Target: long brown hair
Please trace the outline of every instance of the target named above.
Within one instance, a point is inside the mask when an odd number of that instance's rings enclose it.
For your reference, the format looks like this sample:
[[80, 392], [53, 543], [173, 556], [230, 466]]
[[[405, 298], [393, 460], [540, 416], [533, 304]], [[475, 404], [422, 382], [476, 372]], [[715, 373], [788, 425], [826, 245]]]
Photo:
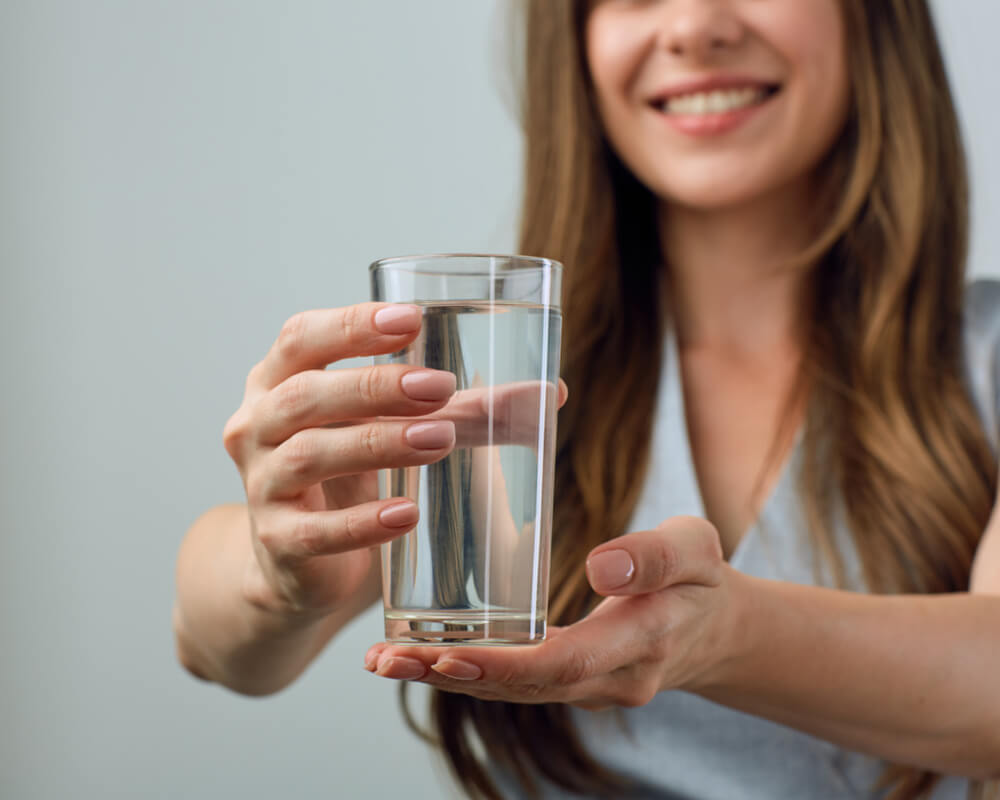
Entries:
[[[807, 401], [802, 486], [818, 563], [838, 585], [846, 585], [844, 564], [833, 535], [834, 506], [843, 507], [869, 590], [879, 592], [946, 592], [967, 590], [973, 554], [990, 515], [996, 488], [995, 462], [963, 380], [962, 317], [967, 229], [967, 184], [958, 124], [927, 0], [842, 0], [853, 98], [848, 122], [827, 163], [828, 224], [802, 261], [811, 267], [804, 305]], [[651, 436], [665, 309], [660, 307], [660, 250], [656, 222], [656, 199], [620, 163], [606, 143], [594, 108], [582, 40], [588, 3], [578, 0], [524, 0], [522, 118], [526, 145], [520, 250], [564, 262], [563, 377], [573, 390], [559, 420], [550, 614], [553, 624], [568, 625], [585, 615], [597, 602], [584, 575], [584, 557], [591, 548], [624, 531], [643, 484]], [[520, 782], [523, 795], [535, 795], [538, 775], [570, 790], [619, 797], [627, 784], [584, 749], [565, 706], [506, 704], [435, 691], [432, 701], [432, 724], [458, 782], [474, 797], [499, 798], [476, 744]], [[912, 768], [890, 767], [884, 776], [893, 800], [928, 796], [938, 777]]]

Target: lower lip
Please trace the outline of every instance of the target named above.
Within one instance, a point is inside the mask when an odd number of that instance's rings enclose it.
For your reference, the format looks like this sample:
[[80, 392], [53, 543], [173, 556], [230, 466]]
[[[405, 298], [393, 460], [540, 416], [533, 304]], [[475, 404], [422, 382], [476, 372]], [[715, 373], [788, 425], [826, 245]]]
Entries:
[[742, 108], [720, 113], [698, 114], [680, 114], [657, 111], [669, 124], [682, 133], [694, 137], [709, 137], [721, 135], [732, 131], [741, 126], [763, 109], [772, 101], [773, 97], [769, 97], [762, 102]]

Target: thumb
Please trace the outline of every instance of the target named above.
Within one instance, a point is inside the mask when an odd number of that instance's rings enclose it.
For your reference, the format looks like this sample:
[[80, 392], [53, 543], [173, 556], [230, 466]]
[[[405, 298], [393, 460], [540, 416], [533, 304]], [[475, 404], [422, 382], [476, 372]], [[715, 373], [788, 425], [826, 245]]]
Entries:
[[596, 592], [603, 595], [633, 595], [653, 592], [678, 584], [698, 584], [713, 586], [720, 583], [723, 559], [718, 533], [713, 525], [705, 520], [693, 517], [674, 517], [665, 521], [653, 530], [637, 532], [619, 537], [594, 549], [587, 559], [586, 569], [589, 582]]

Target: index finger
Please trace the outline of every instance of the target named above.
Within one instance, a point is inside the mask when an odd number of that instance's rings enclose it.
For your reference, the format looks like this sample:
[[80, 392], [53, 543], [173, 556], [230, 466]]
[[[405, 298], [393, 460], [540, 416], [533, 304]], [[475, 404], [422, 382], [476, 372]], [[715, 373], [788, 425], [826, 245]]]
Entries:
[[287, 320], [265, 359], [252, 370], [249, 381], [269, 390], [293, 375], [308, 370], [319, 369], [344, 358], [385, 354], [400, 350], [413, 340], [421, 328], [422, 310], [417, 305], [378, 303], [365, 303], [345, 307], [301, 312]]

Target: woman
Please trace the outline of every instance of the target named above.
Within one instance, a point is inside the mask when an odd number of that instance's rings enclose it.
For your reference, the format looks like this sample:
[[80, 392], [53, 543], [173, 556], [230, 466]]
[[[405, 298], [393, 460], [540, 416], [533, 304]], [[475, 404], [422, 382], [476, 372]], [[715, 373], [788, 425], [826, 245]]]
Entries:
[[[868, 797], [890, 786], [893, 798], [959, 797], [1000, 773], [1000, 521], [990, 520], [995, 498], [1000, 288], [982, 283], [965, 292], [966, 187], [956, 120], [929, 13], [922, 0], [534, 0], [526, 12], [526, 191], [521, 250], [565, 262], [563, 374], [571, 395], [560, 415], [551, 613], [561, 628], [537, 648], [372, 647], [365, 665], [380, 676], [435, 685], [434, 724], [456, 774], [470, 794], [633, 797]], [[180, 658], [192, 672], [250, 694], [275, 691], [293, 680], [341, 626], [378, 596], [378, 567], [370, 549], [414, 525], [417, 509], [406, 501], [376, 501], [372, 469], [437, 461], [455, 444], [449, 424], [372, 423], [372, 416], [423, 415], [446, 404], [455, 384], [444, 374], [393, 367], [324, 373], [321, 367], [343, 357], [398, 351], [420, 330], [419, 309], [367, 305], [298, 314], [249, 377], [245, 401], [227, 425], [225, 443], [244, 476], [249, 505], [212, 510], [194, 525], [180, 553], [175, 622]], [[479, 761], [473, 735], [484, 743], [489, 763]]]

